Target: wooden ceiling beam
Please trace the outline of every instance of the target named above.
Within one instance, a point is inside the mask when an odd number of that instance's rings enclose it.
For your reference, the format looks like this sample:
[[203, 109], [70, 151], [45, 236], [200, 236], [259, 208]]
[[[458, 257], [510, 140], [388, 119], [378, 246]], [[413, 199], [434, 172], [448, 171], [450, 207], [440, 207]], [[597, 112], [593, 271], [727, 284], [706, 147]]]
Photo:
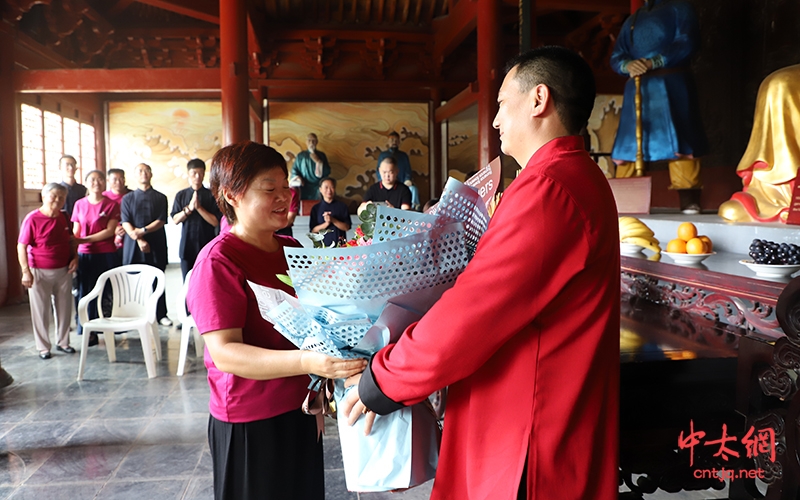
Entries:
[[106, 10], [105, 15], [109, 17], [115, 17], [120, 14], [130, 6], [135, 0], [119, 0], [113, 4], [110, 8]]
[[348, 18], [350, 22], [355, 22], [357, 19], [357, 12], [358, 0], [351, 0], [351, 6], [350, 13]]
[[477, 2], [473, 0], [461, 0], [454, 7], [452, 11], [445, 17], [433, 20], [432, 25], [435, 36], [434, 49], [433, 51], [435, 64], [440, 64], [446, 56], [456, 48], [477, 26]]
[[388, 1], [388, 5], [387, 20], [389, 23], [394, 23], [395, 21], [396, 14], [397, 0], [386, 0]]
[[420, 20], [422, 4], [423, 4], [423, 0], [416, 0], [417, 2], [414, 13], [414, 21], [413, 21], [415, 25], [419, 24]]
[[385, 1], [387, 0], [376, 0], [378, 4], [377, 15], [377, 23], [379, 24], [383, 23], [384, 19], [383, 20]]
[[175, 92], [195, 91], [212, 92], [220, 92], [220, 70], [216, 68], [203, 69], [197, 68], [170, 68], [168, 69], [71, 69], [14, 71], [12, 75], [15, 92], [26, 93], [84, 93]]
[[410, 7], [410, 0], [402, 0], [403, 3], [401, 11], [401, 21], [403, 24], [407, 23], [409, 15]]
[[435, 13], [435, 9], [437, 1], [438, 0], [430, 0], [429, 7], [429, 8], [426, 14], [425, 24], [429, 26], [432, 22]]
[[340, 30], [330, 29], [326, 30], [318, 29], [276, 29], [270, 31], [270, 39], [275, 43], [290, 40], [298, 40], [324, 38], [335, 38], [340, 42], [386, 39], [390, 39], [398, 42], [426, 44], [434, 41], [434, 36], [428, 33], [418, 32], [400, 32], [349, 30]]
[[[631, 9], [631, 4], [630, 0], [535, 0], [534, 12], [539, 13], [556, 10], [565, 11], [599, 12], [620, 13], [630, 13]], [[518, 0], [503, 0], [503, 4], [511, 6], [518, 7]]]
[[156, 7], [171, 12], [215, 24], [219, 25], [219, 2], [212, 0], [136, 0], [140, 3]]
[[473, 82], [452, 98], [443, 105], [437, 108], [436, 107], [434, 120], [437, 124], [442, 122], [476, 104], [479, 94], [477, 82]]
[[369, 24], [371, 20], [372, 10], [372, 0], [366, 0], [365, 13], [363, 20], [365, 24]]

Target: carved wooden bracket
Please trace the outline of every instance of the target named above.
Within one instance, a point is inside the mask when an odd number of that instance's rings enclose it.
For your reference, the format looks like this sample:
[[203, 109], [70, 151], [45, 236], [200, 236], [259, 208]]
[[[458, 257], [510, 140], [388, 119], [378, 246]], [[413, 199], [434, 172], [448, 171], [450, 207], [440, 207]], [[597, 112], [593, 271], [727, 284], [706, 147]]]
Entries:
[[25, 13], [29, 12], [34, 5], [50, 5], [52, 0], [5, 0], [5, 6], [3, 10], [3, 17], [13, 22], [21, 20]]
[[394, 49], [398, 46], [396, 40], [383, 38], [378, 39], [371, 39], [365, 40], [365, 49], [360, 51], [361, 57], [367, 67], [374, 72], [375, 78], [380, 79], [385, 78], [384, 69], [391, 66], [397, 58], [397, 53]]
[[316, 38], [304, 38], [304, 44], [305, 50], [301, 59], [302, 65], [310, 70], [314, 79], [324, 79], [326, 75], [324, 71], [326, 67], [331, 66], [338, 55], [338, 49], [335, 49], [337, 38], [318, 37]]

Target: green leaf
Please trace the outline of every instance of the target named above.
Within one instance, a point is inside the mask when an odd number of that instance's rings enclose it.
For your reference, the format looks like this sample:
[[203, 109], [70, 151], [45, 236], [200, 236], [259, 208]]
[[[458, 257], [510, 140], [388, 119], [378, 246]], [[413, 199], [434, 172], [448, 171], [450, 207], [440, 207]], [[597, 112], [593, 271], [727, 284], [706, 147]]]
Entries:
[[365, 221], [360, 225], [361, 229], [364, 234], [366, 238], [372, 238], [373, 236], [374, 231], [375, 227], [375, 222], [373, 221]]
[[278, 280], [279, 280], [283, 283], [293, 288], [293, 283], [291, 277], [285, 274], [277, 274], [276, 276]]

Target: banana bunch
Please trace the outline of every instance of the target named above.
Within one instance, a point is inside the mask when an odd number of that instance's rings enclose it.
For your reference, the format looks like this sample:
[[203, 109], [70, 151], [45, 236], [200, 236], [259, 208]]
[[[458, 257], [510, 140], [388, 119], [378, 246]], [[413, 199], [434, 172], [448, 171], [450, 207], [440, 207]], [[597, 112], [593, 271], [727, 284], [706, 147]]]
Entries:
[[640, 220], [634, 217], [627, 216], [619, 217], [619, 226], [620, 242], [638, 245], [654, 252], [659, 255], [661, 251], [659, 242], [654, 236], [654, 232]]

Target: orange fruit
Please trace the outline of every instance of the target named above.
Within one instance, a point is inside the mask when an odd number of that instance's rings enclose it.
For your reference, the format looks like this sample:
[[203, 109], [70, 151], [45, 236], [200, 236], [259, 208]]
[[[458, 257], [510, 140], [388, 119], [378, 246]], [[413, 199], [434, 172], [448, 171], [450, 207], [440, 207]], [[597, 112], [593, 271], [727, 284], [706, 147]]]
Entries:
[[698, 238], [702, 240], [705, 244], [706, 245], [706, 249], [705, 253], [709, 253], [713, 252], [713, 244], [711, 240], [708, 236], [702, 235], [698, 236]]
[[677, 231], [677, 236], [683, 241], [687, 242], [693, 238], [696, 238], [698, 234], [697, 229], [695, 225], [689, 222], [685, 222], [680, 224]]
[[705, 248], [706, 250], [705, 244], [703, 240], [699, 238], [691, 238], [686, 244], [686, 252], [689, 254], [701, 254], [706, 253]]
[[686, 246], [686, 242], [681, 239], [673, 239], [668, 243], [666, 251], [670, 253], [687, 253]]

